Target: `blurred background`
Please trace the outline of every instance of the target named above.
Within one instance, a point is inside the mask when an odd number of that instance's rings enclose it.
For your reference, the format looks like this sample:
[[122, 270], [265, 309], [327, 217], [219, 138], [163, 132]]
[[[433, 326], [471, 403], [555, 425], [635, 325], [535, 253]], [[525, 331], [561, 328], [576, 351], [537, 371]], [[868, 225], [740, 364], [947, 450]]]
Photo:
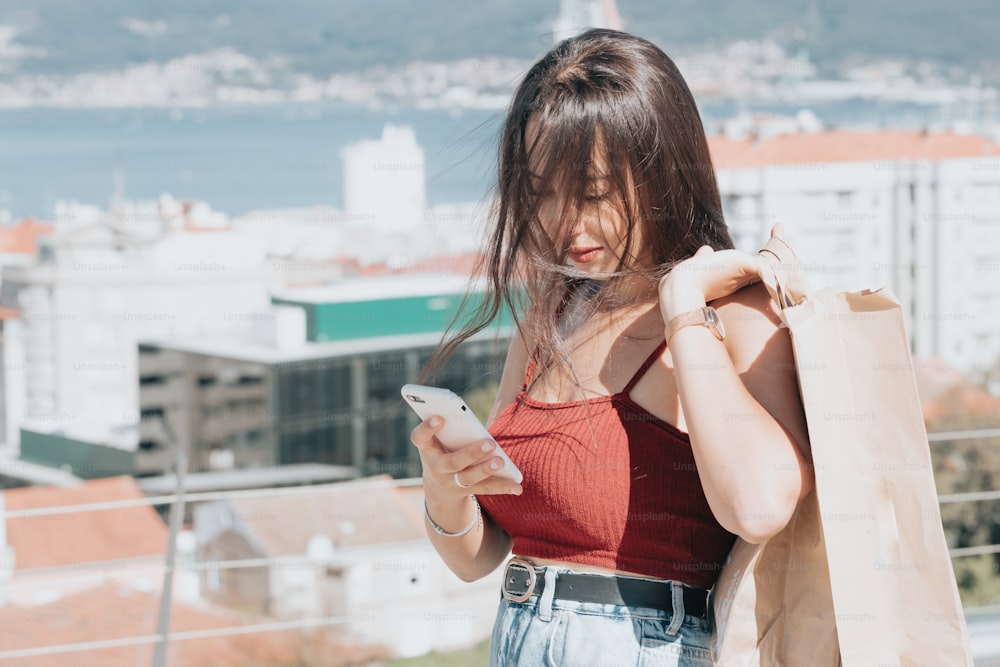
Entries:
[[[914, 368], [922, 402], [945, 530], [979, 666], [1000, 663], [1000, 53], [1000, 7], [992, 0], [769, 1], [756, 3], [680, 0], [579, 0], [405, 3], [399, 0], [284, 1], [4, 0], [0, 5], [0, 625], [0, 665], [484, 665], [500, 574], [466, 585], [445, 569], [424, 535], [419, 461], [408, 437], [416, 421], [399, 400], [399, 386], [415, 379], [468, 292], [491, 204], [499, 125], [515, 85], [530, 65], [558, 41], [591, 26], [620, 28], [652, 40], [674, 58], [695, 94], [710, 141], [728, 222], [739, 249], [754, 253], [780, 221], [815, 285], [855, 290], [886, 285], [903, 303]], [[510, 330], [507, 318], [463, 346], [437, 382], [460, 392], [483, 419], [491, 407]]]

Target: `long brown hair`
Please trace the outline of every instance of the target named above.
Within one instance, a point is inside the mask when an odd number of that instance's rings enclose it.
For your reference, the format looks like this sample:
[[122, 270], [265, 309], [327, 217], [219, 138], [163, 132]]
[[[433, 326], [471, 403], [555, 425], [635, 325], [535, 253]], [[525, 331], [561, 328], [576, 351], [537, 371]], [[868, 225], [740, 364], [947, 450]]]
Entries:
[[[478, 272], [486, 280], [487, 294], [470, 319], [440, 346], [425, 369], [425, 377], [433, 377], [462, 342], [487, 328], [503, 310], [508, 310], [539, 369], [569, 360], [560, 345], [554, 314], [568, 287], [586, 276], [567, 266], [565, 234], [548, 235], [538, 222], [541, 194], [554, 192], [559, 194], [560, 230], [591, 202], [595, 150], [600, 150], [607, 168], [607, 196], [625, 220], [625, 237], [617, 268], [589, 304], [591, 308], [610, 310], [623, 304], [622, 278], [647, 278], [652, 296], [658, 279], [704, 244], [719, 250], [734, 247], [723, 218], [720, 197], [703, 126], [692, 95], [674, 62], [660, 49], [645, 39], [615, 30], [591, 29], [558, 44], [528, 70], [515, 93], [501, 129], [495, 198], [489, 243]], [[637, 266], [627, 258], [641, 255], [652, 259], [649, 266]], [[530, 161], [541, 180], [533, 183], [528, 171]], [[538, 130], [529, 136], [529, 119]]]

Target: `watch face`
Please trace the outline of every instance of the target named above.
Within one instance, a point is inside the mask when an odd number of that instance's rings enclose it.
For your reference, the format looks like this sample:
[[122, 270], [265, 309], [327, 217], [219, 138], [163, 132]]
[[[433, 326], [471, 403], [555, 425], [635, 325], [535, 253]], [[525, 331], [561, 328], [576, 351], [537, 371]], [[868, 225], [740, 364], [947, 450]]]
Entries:
[[725, 336], [725, 331], [723, 323], [719, 317], [717, 311], [711, 307], [706, 307], [704, 312], [705, 314], [706, 321], [709, 327], [720, 340], [723, 340]]

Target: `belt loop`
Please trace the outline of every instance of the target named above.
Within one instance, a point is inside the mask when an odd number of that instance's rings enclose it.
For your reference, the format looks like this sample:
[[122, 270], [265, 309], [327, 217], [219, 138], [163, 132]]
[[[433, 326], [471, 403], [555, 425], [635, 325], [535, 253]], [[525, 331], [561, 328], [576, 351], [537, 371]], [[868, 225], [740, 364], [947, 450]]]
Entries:
[[672, 636], [677, 633], [684, 619], [685, 613], [683, 594], [683, 584], [672, 580], [670, 584], [672, 599], [672, 617], [669, 625], [666, 630], [667, 634]]
[[542, 621], [549, 622], [552, 617], [552, 603], [555, 591], [555, 582], [557, 573], [555, 568], [551, 566], [544, 567], [544, 585], [539, 599], [538, 618]]

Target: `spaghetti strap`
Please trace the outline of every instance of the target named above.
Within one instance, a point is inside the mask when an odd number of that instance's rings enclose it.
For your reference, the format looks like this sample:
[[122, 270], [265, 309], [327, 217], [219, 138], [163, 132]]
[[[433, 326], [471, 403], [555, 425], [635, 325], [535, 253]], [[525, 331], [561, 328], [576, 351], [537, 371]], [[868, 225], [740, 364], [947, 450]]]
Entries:
[[535, 366], [535, 362], [532, 358], [527, 365], [526, 369], [523, 383], [521, 391], [526, 393], [530, 379], [530, 378]]
[[627, 397], [635, 386], [645, 373], [663, 353], [666, 347], [666, 340], [663, 340], [647, 358], [632, 377], [621, 393]]

